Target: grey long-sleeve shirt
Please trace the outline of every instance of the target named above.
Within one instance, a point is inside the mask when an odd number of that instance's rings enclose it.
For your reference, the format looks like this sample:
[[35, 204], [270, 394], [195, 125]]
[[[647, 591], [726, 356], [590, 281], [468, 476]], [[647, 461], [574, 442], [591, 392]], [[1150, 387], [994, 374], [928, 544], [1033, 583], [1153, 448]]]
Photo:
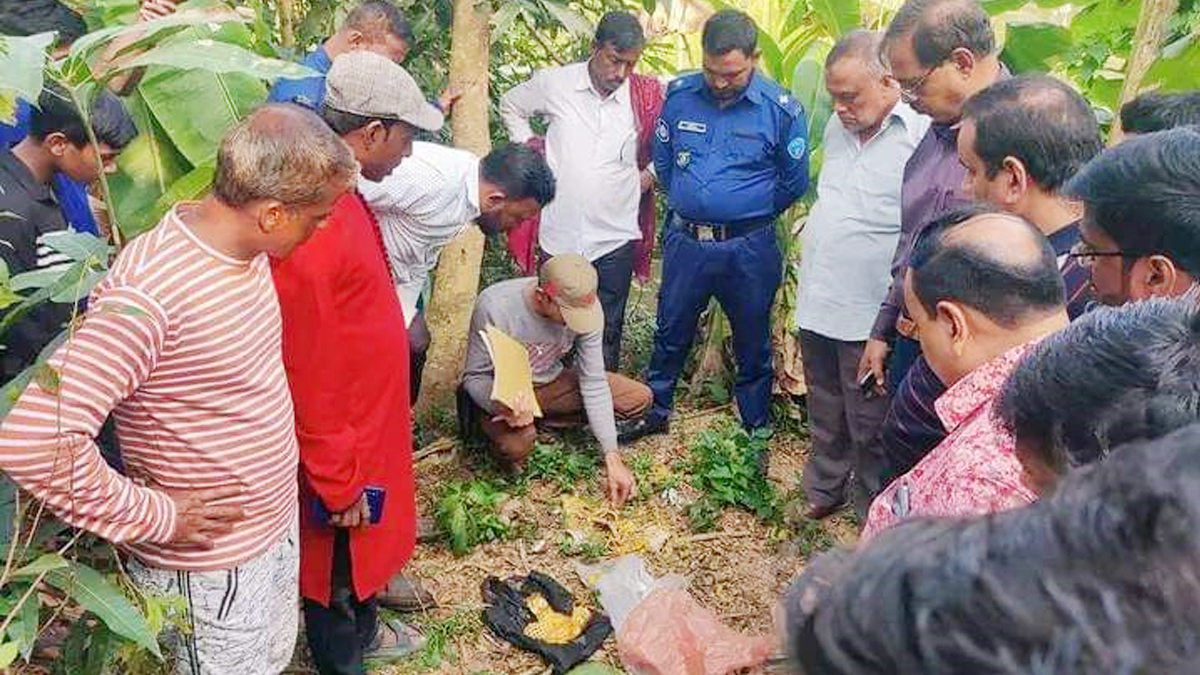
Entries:
[[535, 314], [531, 308], [529, 295], [537, 280], [530, 277], [503, 281], [486, 288], [477, 298], [471, 321], [463, 383], [474, 402], [489, 413], [495, 413], [496, 405], [491, 399], [494, 366], [480, 332], [490, 324], [522, 343], [528, 349], [534, 385], [544, 384], [558, 378], [564, 367], [562, 358], [575, 349], [574, 364], [589, 425], [604, 452], [616, 451], [618, 447], [612, 398], [603, 361], [601, 331], [579, 334], [562, 325]]

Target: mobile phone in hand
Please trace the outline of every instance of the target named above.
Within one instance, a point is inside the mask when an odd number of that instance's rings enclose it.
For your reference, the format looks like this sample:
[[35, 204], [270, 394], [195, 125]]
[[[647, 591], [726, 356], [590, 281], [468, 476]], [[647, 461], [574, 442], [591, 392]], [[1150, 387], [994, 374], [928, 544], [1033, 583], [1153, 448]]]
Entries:
[[869, 371], [858, 381], [858, 386], [862, 394], [867, 398], [872, 398], [877, 395], [877, 390], [878, 382], [873, 372]]
[[[369, 510], [369, 524], [378, 524], [382, 519], [386, 493], [385, 488], [374, 486], [366, 486], [363, 493], [367, 499]], [[319, 497], [314, 497], [312, 503], [312, 510], [314, 521], [321, 524], [328, 525], [331, 514]]]

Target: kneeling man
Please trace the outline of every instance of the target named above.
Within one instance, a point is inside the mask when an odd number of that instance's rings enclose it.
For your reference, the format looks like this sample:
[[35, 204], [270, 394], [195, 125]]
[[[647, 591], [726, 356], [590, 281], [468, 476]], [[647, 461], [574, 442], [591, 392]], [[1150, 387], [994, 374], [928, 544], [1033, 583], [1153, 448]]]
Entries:
[[[602, 350], [604, 317], [597, 295], [597, 273], [589, 261], [578, 253], [553, 256], [542, 265], [537, 278], [519, 278], [496, 283], [479, 294], [472, 317], [460, 405], [483, 413], [479, 425], [501, 459], [519, 471], [532, 450], [537, 436], [531, 409], [511, 410], [491, 399], [494, 366], [481, 333], [490, 324], [525, 345], [528, 350], [536, 399], [547, 423], [554, 426], [578, 420], [582, 411], [604, 454], [607, 477], [607, 495], [614, 506], [622, 505], [632, 492], [634, 481], [619, 452], [614, 417], [634, 418], [649, 409], [653, 394], [646, 385], [605, 370]], [[573, 356], [571, 367], [564, 365], [564, 357]]]

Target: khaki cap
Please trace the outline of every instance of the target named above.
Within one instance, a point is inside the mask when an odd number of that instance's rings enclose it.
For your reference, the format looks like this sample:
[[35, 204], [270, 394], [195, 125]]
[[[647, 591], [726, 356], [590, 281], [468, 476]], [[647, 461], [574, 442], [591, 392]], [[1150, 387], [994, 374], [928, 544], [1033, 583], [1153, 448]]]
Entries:
[[540, 272], [540, 286], [545, 293], [554, 300], [561, 310], [565, 322], [572, 331], [582, 334], [602, 330], [604, 325], [604, 315], [597, 296], [598, 278], [596, 270], [584, 256], [572, 253], [553, 256], [542, 265]]
[[400, 120], [422, 129], [436, 131], [442, 127], [444, 120], [443, 114], [427, 101], [413, 77], [401, 66], [381, 55], [362, 49], [339, 55], [334, 61], [326, 77], [325, 105], [333, 110], [372, 118]]

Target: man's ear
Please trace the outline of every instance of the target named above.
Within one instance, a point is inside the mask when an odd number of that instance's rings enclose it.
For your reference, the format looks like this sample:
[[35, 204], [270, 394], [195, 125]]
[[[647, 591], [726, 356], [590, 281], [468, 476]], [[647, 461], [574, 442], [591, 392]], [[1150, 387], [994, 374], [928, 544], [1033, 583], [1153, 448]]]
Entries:
[[950, 331], [950, 339], [951, 347], [956, 356], [961, 356], [965, 352], [966, 344], [970, 338], [971, 333], [966, 314], [960, 306], [952, 302], [946, 301], [940, 301], [936, 306], [938, 320], [947, 324]]
[[257, 224], [259, 231], [263, 234], [270, 235], [280, 230], [286, 223], [288, 219], [287, 209], [280, 200], [268, 199], [260, 202], [256, 208]]
[[1144, 284], [1149, 297], [1173, 297], [1177, 286], [1181, 280], [1182, 272], [1169, 257], [1162, 255], [1152, 255], [1142, 260], [1145, 264], [1140, 281]]
[[507, 194], [499, 188], [486, 190], [481, 205], [481, 209], [489, 212], [501, 208], [507, 200]]
[[68, 149], [75, 146], [67, 137], [63, 132], [53, 132], [45, 136], [42, 141], [42, 145], [50, 154], [56, 158], [62, 158]]
[[363, 48], [367, 41], [365, 36], [360, 30], [354, 29], [350, 29], [346, 37], [346, 42], [350, 45], [351, 49], [359, 49]]
[[1030, 186], [1030, 179], [1026, 168], [1020, 160], [1011, 156], [1006, 156], [1002, 162], [1002, 169], [1007, 175], [1004, 188], [1007, 205], [1015, 205], [1026, 193]]
[[968, 49], [963, 47], [953, 49], [948, 60], [963, 77], [969, 77], [977, 64], [976, 56]]

